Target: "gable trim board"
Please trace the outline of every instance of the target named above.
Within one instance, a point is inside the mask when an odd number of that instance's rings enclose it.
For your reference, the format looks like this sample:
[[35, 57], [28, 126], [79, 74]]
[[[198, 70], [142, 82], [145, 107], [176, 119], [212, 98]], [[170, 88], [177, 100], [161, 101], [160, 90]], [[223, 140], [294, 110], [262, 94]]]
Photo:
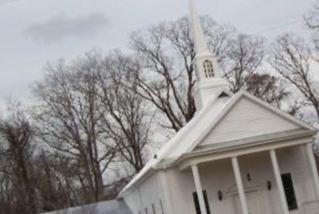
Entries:
[[[311, 131], [305, 131], [298, 135], [286, 137], [287, 138], [280, 138], [276, 140], [271, 140], [256, 142], [247, 143], [247, 142], [243, 143], [242, 140], [236, 141], [237, 145], [232, 145], [229, 147], [211, 148], [204, 150], [199, 150], [188, 153], [182, 156], [177, 160], [173, 162], [171, 167], [178, 166], [180, 170], [184, 170], [192, 165], [197, 164], [204, 162], [208, 162], [217, 160], [231, 158], [229, 157], [239, 156], [268, 151], [272, 149], [279, 149], [285, 147], [290, 147], [309, 143], [313, 143], [313, 137], [315, 133]], [[205, 161], [193, 160], [199, 157], [204, 157], [201, 159], [205, 159]]]
[[[292, 116], [251, 95], [243, 90], [230, 97], [219, 97], [223, 93], [230, 94], [221, 90], [218, 94], [213, 94], [209, 104], [199, 111], [190, 122], [183, 127], [174, 137], [159, 150], [157, 157], [149, 161], [145, 166], [119, 194], [120, 198], [124, 193], [132, 187], [139, 183], [155, 171], [162, 167], [168, 167], [163, 165], [163, 162], [170, 163], [174, 165], [185, 155], [193, 152], [200, 143], [220, 124], [223, 119], [236, 105], [241, 99], [245, 98], [254, 103], [268, 110], [275, 115], [296, 125], [295, 129], [299, 129], [310, 133], [314, 135], [317, 129], [305, 123], [298, 120]], [[218, 142], [219, 149], [225, 148], [231, 149], [231, 145], [230, 147], [226, 140], [225, 142]], [[251, 136], [255, 138], [259, 136]], [[270, 134], [277, 134], [275, 133], [267, 133]], [[239, 139], [244, 141], [246, 139]]]
[[[296, 144], [294, 141], [301, 138], [306, 139], [307, 142], [312, 141], [316, 132], [302, 129], [297, 129], [299, 130], [294, 130], [281, 132], [272, 134], [268, 134], [255, 137], [248, 138], [231, 141], [213, 144], [197, 147], [192, 152], [186, 153], [181, 156], [177, 159], [168, 159], [164, 160], [158, 164], [155, 168], [158, 169], [165, 169], [171, 167], [177, 166], [178, 165], [187, 158], [194, 157], [199, 155], [203, 155], [221, 153], [231, 151], [239, 150], [251, 147], [257, 146], [274, 143], [291, 141], [291, 146], [294, 146]], [[303, 140], [301, 144], [305, 143]]]
[[[183, 171], [186, 167], [178, 165], [183, 165], [182, 162], [186, 160], [191, 158], [195, 158], [201, 155], [218, 155], [231, 152], [234, 153], [238, 152], [238, 155], [245, 155], [245, 152], [242, 152], [242, 150], [247, 149], [253, 150], [258, 147], [264, 146], [271, 147], [271, 149], [276, 149], [284, 147], [288, 147], [308, 143], [313, 142], [315, 132], [308, 130], [301, 129], [297, 130], [294, 130], [282, 132], [274, 134], [269, 134], [256, 137], [249, 138], [220, 143], [216, 144], [212, 144], [202, 149], [199, 148], [191, 152], [184, 154], [177, 159], [165, 160], [158, 164], [154, 169], [164, 169], [178, 166]], [[265, 151], [265, 149], [261, 149], [255, 152], [261, 152]], [[247, 152], [248, 155], [252, 152]]]
[[254, 137], [242, 138], [242, 139], [227, 141], [219, 143], [203, 145], [197, 146], [195, 150], [194, 149], [192, 153], [208, 150], [214, 149], [233, 148], [237, 146], [248, 146], [252, 144], [259, 144], [271, 142], [285, 141], [285, 140], [301, 138], [302, 137], [307, 137], [312, 136], [317, 133], [314, 131], [302, 129], [295, 129], [293, 130], [286, 131], [280, 132], [267, 134]]

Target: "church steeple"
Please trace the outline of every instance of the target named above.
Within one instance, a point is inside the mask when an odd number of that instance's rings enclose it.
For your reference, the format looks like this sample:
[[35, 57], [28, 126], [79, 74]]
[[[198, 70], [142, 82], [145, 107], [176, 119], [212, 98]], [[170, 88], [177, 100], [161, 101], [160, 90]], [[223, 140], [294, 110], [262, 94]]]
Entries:
[[195, 48], [196, 54], [201, 53], [209, 54], [209, 52], [203, 31], [203, 30], [200, 23], [199, 17], [195, 8], [195, 6], [193, 0], [190, 0], [189, 2], [190, 6], [191, 18], [192, 23], [193, 37]]
[[195, 98], [197, 107], [200, 108], [208, 103], [215, 93], [219, 93], [223, 90], [228, 90], [228, 82], [222, 78], [222, 77], [218, 63], [214, 55], [209, 51], [207, 43], [200, 21], [199, 17], [195, 8], [193, 0], [189, 0], [192, 28], [193, 37], [195, 48], [196, 55], [194, 60], [195, 70], [197, 75], [198, 85], [197, 83]]

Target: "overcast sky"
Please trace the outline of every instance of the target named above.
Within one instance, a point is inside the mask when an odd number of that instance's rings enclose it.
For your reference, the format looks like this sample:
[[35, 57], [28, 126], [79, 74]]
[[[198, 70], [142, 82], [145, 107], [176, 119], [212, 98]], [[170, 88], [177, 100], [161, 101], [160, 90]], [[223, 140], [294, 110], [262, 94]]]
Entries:
[[[41, 69], [47, 61], [55, 61], [60, 58], [71, 59], [82, 54], [87, 51], [97, 47], [104, 52], [117, 48], [125, 48], [128, 41], [128, 35], [131, 31], [145, 27], [153, 23], [164, 21], [174, 20], [188, 13], [188, 0], [0, 0], [0, 106], [5, 98], [12, 97], [24, 101], [29, 99], [30, 84], [41, 77]], [[195, 0], [200, 14], [207, 14], [220, 23], [231, 23], [243, 33], [254, 34], [273, 38], [281, 32], [286, 31], [301, 34], [305, 31], [302, 25], [302, 15], [310, 9], [315, 2], [312, 0]]]

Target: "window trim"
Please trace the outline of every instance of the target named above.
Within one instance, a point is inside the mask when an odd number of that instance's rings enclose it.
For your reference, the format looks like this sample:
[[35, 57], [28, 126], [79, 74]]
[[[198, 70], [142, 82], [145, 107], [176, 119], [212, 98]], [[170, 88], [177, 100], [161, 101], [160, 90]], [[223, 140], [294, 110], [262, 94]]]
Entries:
[[211, 78], [215, 76], [214, 72], [214, 68], [213, 63], [211, 60], [207, 59], [205, 61], [204, 59], [203, 66], [204, 74], [206, 78]]

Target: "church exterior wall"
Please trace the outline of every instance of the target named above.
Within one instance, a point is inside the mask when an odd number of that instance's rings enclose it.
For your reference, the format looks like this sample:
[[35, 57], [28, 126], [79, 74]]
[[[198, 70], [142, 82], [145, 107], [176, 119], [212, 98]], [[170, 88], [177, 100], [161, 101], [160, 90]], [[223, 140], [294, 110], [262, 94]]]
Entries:
[[[279, 195], [274, 177], [271, 163], [269, 153], [265, 152], [246, 156], [238, 157], [247, 198], [250, 209], [260, 209], [262, 214], [280, 214], [281, 212]], [[206, 163], [198, 166], [203, 188], [207, 193], [211, 213], [216, 214], [236, 214], [241, 212], [235, 180], [230, 159]], [[298, 209], [290, 212], [294, 214], [312, 214], [316, 200], [313, 183], [305, 153], [302, 146], [281, 149], [277, 152], [281, 173], [291, 173], [294, 184], [298, 205]], [[171, 196], [173, 213], [181, 213], [194, 214], [196, 213], [194, 205], [192, 193], [195, 192], [195, 188], [191, 170], [181, 171], [177, 169], [171, 169], [166, 172]], [[267, 188], [267, 181], [271, 181], [271, 191]], [[222, 201], [218, 197], [218, 191], [222, 191]]]
[[160, 181], [159, 172], [156, 172], [156, 173], [152, 175], [145, 180], [139, 185], [136, 186], [131, 189], [125, 194], [124, 199], [126, 203], [134, 214], [145, 214], [146, 212], [149, 214], [153, 213], [154, 208], [156, 213], [162, 213], [162, 209], [165, 209], [164, 200], [161, 182]]
[[280, 164], [282, 174], [283, 173], [292, 172], [292, 176], [295, 186], [296, 194], [299, 210], [291, 213], [301, 214], [306, 213], [316, 213], [318, 209], [317, 205], [318, 203], [316, 196], [314, 182], [309, 165], [306, 153], [302, 145], [301, 147], [296, 147], [286, 148], [278, 151], [278, 160]]
[[173, 213], [184, 213], [195, 214], [195, 211], [193, 207], [193, 201], [192, 194], [195, 190], [193, 179], [191, 171], [187, 170], [188, 171], [181, 171], [177, 169], [173, 168], [173, 169], [168, 170], [166, 174], [169, 185], [169, 193], [172, 199], [173, 199], [172, 208]]

